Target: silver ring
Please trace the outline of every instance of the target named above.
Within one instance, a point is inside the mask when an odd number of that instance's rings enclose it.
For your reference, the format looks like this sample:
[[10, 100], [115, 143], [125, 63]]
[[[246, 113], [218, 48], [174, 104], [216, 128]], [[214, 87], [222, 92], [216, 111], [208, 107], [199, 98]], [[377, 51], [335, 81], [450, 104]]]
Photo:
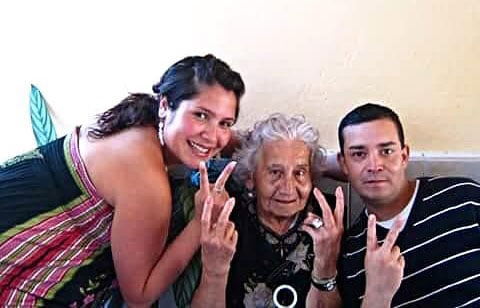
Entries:
[[323, 220], [319, 218], [315, 218], [312, 222], [311, 224], [313, 228], [317, 229], [321, 228], [324, 224]]

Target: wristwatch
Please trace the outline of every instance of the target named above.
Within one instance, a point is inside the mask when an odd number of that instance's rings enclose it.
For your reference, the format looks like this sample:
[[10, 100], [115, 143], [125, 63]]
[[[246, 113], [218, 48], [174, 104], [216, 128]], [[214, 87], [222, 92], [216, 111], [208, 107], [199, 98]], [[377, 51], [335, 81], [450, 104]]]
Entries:
[[311, 278], [311, 282], [313, 286], [322, 291], [325, 291], [329, 292], [333, 291], [336, 287], [336, 278], [337, 274], [330, 278], [319, 278], [315, 276], [312, 271]]

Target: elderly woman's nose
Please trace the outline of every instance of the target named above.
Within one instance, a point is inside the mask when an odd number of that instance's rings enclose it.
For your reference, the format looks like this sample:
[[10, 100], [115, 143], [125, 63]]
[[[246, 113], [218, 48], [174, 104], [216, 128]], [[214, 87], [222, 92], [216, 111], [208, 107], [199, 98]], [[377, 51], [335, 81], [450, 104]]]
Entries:
[[295, 184], [296, 186], [295, 177], [292, 175], [288, 175], [284, 177], [281, 183], [281, 191], [289, 193], [295, 190]]

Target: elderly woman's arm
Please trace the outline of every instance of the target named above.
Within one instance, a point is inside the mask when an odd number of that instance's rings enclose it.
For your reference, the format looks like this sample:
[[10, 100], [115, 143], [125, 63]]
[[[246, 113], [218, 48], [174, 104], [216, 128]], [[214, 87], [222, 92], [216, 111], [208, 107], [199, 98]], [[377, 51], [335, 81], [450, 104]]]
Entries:
[[[336, 266], [340, 248], [341, 238], [343, 234], [344, 197], [341, 189], [339, 186], [336, 191], [336, 206], [333, 214], [321, 192], [315, 187], [314, 194], [322, 210], [322, 219], [311, 213], [310, 212], [304, 222], [303, 230], [310, 234], [313, 240], [315, 254], [314, 265], [312, 273], [312, 285], [307, 296], [307, 307], [339, 307], [341, 304], [340, 296], [335, 286], [335, 278], [337, 273]], [[321, 224], [317, 223], [320, 219]]]
[[210, 275], [203, 270], [200, 284], [195, 293], [191, 304], [192, 308], [200, 308], [207, 307], [218, 308], [222, 308], [226, 306], [226, 298], [225, 296], [228, 277], [228, 272], [222, 275], [214, 276], [216, 275]]
[[231, 261], [235, 252], [235, 249], [238, 238], [238, 234], [233, 223], [229, 221], [229, 217], [234, 205], [234, 199], [230, 198], [225, 204], [216, 222], [212, 218], [212, 214], [213, 202], [211, 198], [207, 198], [202, 215], [201, 226], [202, 273], [201, 282], [194, 295], [192, 302], [192, 307], [225, 307], [226, 303], [225, 293]]
[[337, 289], [333, 291], [322, 291], [312, 286], [307, 296], [307, 300], [306, 307], [341, 307], [341, 298], [339, 293]]

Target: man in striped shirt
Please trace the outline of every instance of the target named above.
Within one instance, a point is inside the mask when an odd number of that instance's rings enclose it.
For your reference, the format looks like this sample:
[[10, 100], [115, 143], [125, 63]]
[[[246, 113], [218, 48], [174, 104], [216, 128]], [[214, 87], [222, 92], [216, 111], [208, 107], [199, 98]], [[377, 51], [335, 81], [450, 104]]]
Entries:
[[365, 210], [346, 233], [339, 262], [339, 287], [345, 307], [462, 307], [480, 307], [480, 185], [471, 179], [455, 177], [438, 177], [407, 180], [406, 171], [410, 151], [404, 140], [404, 133], [398, 115], [389, 108], [374, 104], [366, 104], [352, 110], [340, 122], [338, 132], [341, 151], [338, 157], [340, 165], [354, 188], [365, 204]]

